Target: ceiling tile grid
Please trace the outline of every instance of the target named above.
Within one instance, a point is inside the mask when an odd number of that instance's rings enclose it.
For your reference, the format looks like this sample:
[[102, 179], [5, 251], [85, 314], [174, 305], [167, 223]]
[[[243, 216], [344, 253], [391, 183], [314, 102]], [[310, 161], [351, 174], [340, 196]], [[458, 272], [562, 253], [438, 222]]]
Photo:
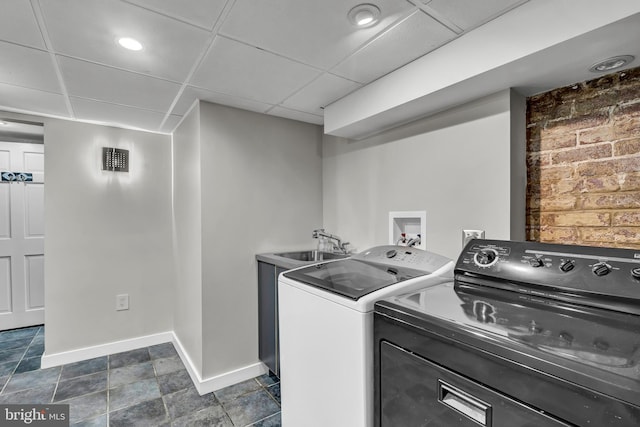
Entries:
[[3, 9], [0, 15], [0, 40], [3, 40], [27, 46], [45, 49], [43, 38], [34, 16], [34, 12], [29, 1], [21, 0], [3, 0], [2, 5]]
[[[522, 4], [527, 0], [371, 0], [381, 11], [379, 22], [366, 28], [355, 28], [346, 15], [360, 0], [47, 0], [4, 0], [0, 24], [0, 109], [50, 115], [161, 132], [171, 132], [196, 99], [310, 123], [323, 124], [323, 107]], [[141, 51], [135, 52], [122, 49], [116, 41], [123, 36], [136, 38], [144, 45]]]

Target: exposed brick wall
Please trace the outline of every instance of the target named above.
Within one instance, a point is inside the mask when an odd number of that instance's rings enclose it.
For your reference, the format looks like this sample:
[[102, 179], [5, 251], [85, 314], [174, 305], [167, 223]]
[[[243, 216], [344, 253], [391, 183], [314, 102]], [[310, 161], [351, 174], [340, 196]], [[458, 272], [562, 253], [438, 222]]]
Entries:
[[527, 99], [527, 239], [536, 241], [597, 246], [608, 246], [640, 249], [640, 67], [608, 75], [589, 81], [557, 89]]

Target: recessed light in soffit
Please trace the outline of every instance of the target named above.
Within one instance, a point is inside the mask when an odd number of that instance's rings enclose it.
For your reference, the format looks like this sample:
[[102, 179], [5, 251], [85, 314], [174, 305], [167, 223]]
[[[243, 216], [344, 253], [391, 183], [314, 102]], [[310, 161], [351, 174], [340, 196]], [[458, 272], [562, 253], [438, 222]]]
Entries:
[[378, 22], [380, 15], [380, 9], [376, 5], [370, 4], [361, 4], [356, 6], [350, 10], [347, 16], [351, 23], [359, 28], [364, 28], [369, 27], [374, 25]]
[[126, 49], [134, 51], [139, 51], [143, 49], [143, 47], [141, 43], [137, 40], [129, 37], [122, 37], [117, 40], [119, 45]]
[[616, 56], [599, 62], [591, 66], [588, 70], [595, 73], [606, 72], [620, 68], [634, 61], [635, 57], [631, 55], [623, 55], [619, 56]]

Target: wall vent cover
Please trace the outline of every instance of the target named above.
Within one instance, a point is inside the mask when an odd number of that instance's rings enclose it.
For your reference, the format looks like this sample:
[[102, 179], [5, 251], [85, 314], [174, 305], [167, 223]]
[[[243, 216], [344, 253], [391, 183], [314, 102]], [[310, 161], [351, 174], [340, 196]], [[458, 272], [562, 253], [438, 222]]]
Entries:
[[114, 171], [119, 172], [129, 172], [129, 150], [114, 148], [106, 147], [102, 147], [102, 170]]

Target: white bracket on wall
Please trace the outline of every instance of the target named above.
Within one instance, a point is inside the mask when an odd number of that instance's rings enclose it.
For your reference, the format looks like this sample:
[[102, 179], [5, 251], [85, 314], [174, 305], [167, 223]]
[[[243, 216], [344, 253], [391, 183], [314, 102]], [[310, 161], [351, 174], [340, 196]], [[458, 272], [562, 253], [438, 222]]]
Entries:
[[417, 248], [426, 250], [426, 211], [397, 211], [393, 212], [389, 212], [389, 244], [393, 245], [402, 244], [403, 234], [405, 234], [404, 238], [408, 241], [416, 238], [420, 235], [420, 243], [413, 246]]

